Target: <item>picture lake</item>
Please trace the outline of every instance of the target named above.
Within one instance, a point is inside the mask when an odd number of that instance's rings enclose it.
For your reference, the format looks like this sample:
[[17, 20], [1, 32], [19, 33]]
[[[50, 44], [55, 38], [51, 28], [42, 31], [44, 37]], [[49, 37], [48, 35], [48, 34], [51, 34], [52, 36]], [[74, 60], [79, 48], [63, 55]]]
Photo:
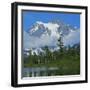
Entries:
[[23, 71], [23, 77], [33, 77], [46, 76], [51, 76], [58, 75], [59, 69], [60, 68], [54, 67], [48, 67], [50, 68], [44, 67], [34, 67], [30, 68], [24, 68]]

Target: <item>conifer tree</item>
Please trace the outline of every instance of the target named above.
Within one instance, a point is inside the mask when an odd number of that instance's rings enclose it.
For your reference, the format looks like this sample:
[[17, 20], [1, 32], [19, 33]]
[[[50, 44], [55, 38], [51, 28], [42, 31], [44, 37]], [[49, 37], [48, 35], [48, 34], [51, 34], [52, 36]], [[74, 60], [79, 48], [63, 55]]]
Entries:
[[59, 51], [62, 55], [64, 46], [63, 41], [63, 34], [60, 34], [60, 36], [58, 40], [58, 44], [57, 44], [59, 47], [60, 48]]
[[44, 56], [45, 62], [46, 63], [50, 62], [51, 58], [51, 52], [48, 47], [49, 46], [45, 46], [43, 49], [45, 53], [45, 58]]

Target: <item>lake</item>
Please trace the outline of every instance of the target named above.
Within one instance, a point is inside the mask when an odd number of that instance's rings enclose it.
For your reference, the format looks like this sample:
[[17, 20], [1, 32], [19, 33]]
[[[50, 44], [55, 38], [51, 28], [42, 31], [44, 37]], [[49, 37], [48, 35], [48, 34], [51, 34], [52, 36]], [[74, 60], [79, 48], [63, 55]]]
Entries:
[[23, 68], [22, 71], [22, 77], [33, 77], [46, 76], [54, 76], [58, 74], [59, 68], [57, 67], [34, 67], [30, 68]]

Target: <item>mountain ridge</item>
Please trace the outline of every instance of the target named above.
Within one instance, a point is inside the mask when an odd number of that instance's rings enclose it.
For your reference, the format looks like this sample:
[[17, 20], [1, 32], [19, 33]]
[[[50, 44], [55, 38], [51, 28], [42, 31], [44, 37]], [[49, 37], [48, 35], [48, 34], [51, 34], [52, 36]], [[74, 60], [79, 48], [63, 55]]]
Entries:
[[68, 24], [62, 23], [58, 20], [58, 21], [49, 22], [45, 23], [41, 21], [37, 21], [28, 31], [27, 33], [25, 30], [23, 34], [24, 38], [23, 42], [24, 46], [24, 49], [30, 49], [32, 48], [34, 50], [33, 48], [40, 48], [45, 46], [52, 47], [58, 47], [57, 44], [59, 38], [62, 33], [63, 37], [64, 46], [68, 46], [69, 45], [73, 46], [75, 44], [80, 42], [80, 30], [75, 26], [76, 27], [72, 27]]

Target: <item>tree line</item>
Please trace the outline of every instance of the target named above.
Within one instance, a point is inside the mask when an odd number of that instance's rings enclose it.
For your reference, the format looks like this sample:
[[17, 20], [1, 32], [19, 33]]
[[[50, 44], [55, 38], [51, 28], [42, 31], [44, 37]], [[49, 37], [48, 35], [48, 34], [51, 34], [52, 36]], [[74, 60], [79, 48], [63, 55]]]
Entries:
[[43, 52], [39, 52], [38, 56], [35, 52], [32, 54], [32, 50], [29, 51], [29, 56], [28, 57], [24, 57], [24, 66], [27, 67], [35, 65], [39, 66], [37, 65], [41, 64], [40, 65], [44, 64], [42, 65], [46, 64], [45, 65], [53, 63], [57, 63], [61, 60], [71, 60], [69, 59], [74, 60], [79, 60], [80, 58], [80, 44], [78, 44], [71, 46], [70, 45], [66, 47], [64, 46], [63, 41], [63, 35], [61, 34], [58, 40], [58, 44], [57, 44], [59, 48], [59, 50], [57, 51], [53, 51], [52, 53], [48, 46], [46, 46], [42, 48]]

